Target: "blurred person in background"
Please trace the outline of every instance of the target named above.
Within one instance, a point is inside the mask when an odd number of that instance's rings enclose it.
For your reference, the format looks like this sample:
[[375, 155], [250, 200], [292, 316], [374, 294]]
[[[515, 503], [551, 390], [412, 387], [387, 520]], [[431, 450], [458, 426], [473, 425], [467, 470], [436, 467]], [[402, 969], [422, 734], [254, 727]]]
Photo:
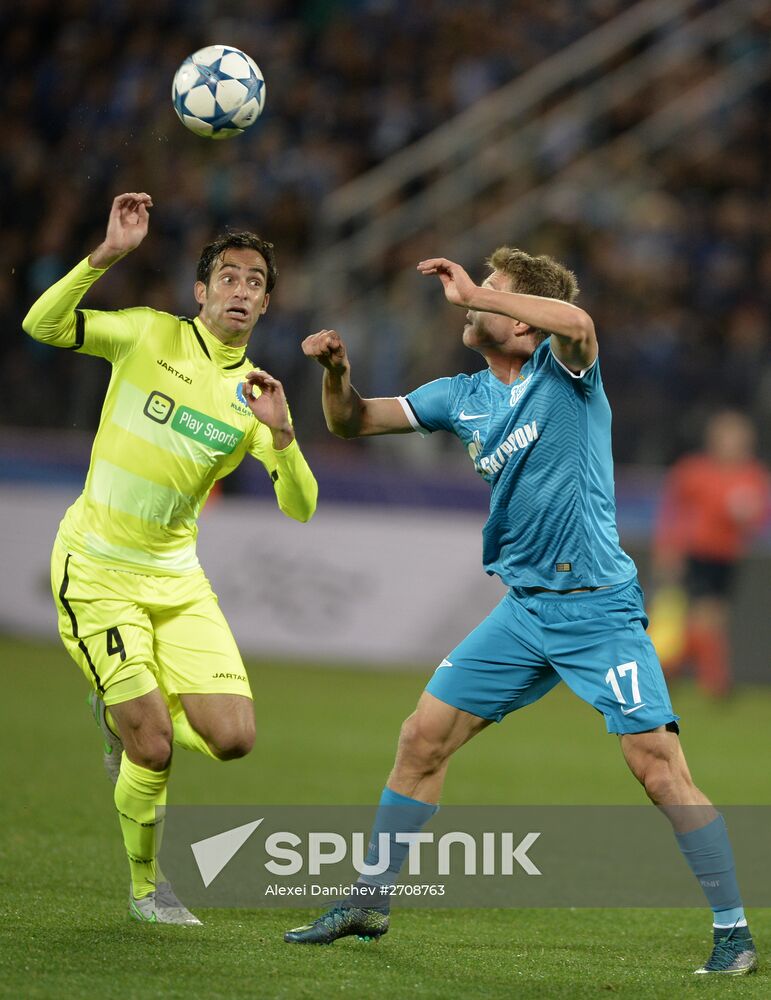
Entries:
[[707, 424], [703, 451], [685, 455], [674, 464], [665, 478], [654, 543], [654, 573], [661, 586], [651, 611], [653, 641], [657, 641], [656, 630], [667, 635], [659, 641], [664, 668], [671, 675], [691, 665], [700, 686], [713, 697], [724, 697], [730, 692], [732, 681], [729, 636], [729, 612], [738, 564], [768, 515], [771, 481], [764, 465], [755, 457], [755, 431], [749, 420], [739, 412], [727, 410], [716, 413]]

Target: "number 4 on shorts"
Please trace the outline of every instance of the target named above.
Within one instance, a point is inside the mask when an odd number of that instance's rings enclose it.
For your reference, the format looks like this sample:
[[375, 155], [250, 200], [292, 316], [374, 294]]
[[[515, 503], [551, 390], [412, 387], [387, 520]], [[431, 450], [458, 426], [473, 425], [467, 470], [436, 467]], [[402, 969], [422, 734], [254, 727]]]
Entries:
[[112, 627], [106, 631], [106, 650], [108, 655], [120, 654], [121, 663], [126, 660], [126, 652], [122, 637], [119, 631], [118, 627]]
[[641, 702], [638, 678], [638, 663], [634, 660], [609, 669], [605, 677], [605, 682], [610, 685], [617, 700], [622, 705], [626, 705], [627, 701], [622, 692], [620, 682], [620, 678], [625, 678], [627, 674], [631, 675], [631, 692], [633, 705], [639, 705]]

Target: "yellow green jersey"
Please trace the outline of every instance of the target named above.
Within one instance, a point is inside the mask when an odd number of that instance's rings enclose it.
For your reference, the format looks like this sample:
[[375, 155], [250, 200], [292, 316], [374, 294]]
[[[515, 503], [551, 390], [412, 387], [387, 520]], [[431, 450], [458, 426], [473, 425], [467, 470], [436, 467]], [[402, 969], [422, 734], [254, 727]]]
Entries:
[[258, 421], [246, 404], [241, 383], [253, 367], [242, 348], [226, 347], [197, 319], [189, 320], [144, 307], [115, 311], [100, 311], [77, 308], [85, 292], [104, 271], [90, 267], [87, 258], [37, 299], [24, 320], [24, 329], [38, 341], [106, 358], [113, 365], [83, 493], [67, 511], [58, 534], [66, 549], [143, 573], [181, 575], [197, 569], [196, 540], [198, 515], [214, 483], [234, 470], [248, 452], [260, 461], [271, 477], [280, 510], [297, 521], [307, 521], [316, 510], [317, 484], [295, 440], [283, 450], [275, 450], [270, 429]]

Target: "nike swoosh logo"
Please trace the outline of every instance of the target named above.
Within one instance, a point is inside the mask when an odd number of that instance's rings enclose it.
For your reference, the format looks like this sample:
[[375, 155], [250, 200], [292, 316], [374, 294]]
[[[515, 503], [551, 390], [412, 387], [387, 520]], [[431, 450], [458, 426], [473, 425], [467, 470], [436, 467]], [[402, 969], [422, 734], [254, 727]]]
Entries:
[[444, 667], [449, 667], [453, 666], [452, 662], [446, 659], [443, 659], [441, 663], [438, 665], [437, 670]]
[[458, 418], [463, 421], [486, 418], [490, 415], [488, 413], [482, 414], [470, 415], [465, 413], [465, 411], [461, 411]]
[[621, 709], [622, 713], [627, 716], [635, 712], [644, 707], [646, 703], [642, 703], [632, 707], [628, 709]]

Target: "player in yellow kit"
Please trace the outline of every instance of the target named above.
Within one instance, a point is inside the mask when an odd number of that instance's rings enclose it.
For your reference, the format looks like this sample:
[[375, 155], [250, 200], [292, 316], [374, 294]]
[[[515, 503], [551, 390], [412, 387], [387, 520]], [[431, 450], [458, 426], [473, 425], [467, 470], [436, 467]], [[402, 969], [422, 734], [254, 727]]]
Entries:
[[297, 444], [281, 383], [246, 359], [245, 348], [256, 322], [266, 311], [277, 274], [273, 246], [251, 233], [229, 233], [203, 249], [193, 290], [201, 311], [193, 321], [144, 307], [108, 312], [78, 308], [81, 298], [104, 271], [138, 246], [147, 234], [152, 198], [142, 192], [115, 197], [104, 242], [37, 300], [24, 320], [24, 330], [41, 342], [107, 358], [113, 368], [83, 493], [63, 517], [52, 555], [52, 583], [63, 642], [92, 685], [90, 702], [105, 739], [105, 765], [115, 785], [115, 799], [131, 871], [130, 913], [141, 921], [187, 924], [200, 923], [175, 896], [156, 865], [156, 847], [174, 743], [224, 760], [245, 756], [254, 744], [254, 722], [250, 686], [236, 644], [196, 556], [197, 517], [214, 483], [235, 469], [248, 452], [260, 461], [270, 475], [280, 510], [297, 521], [308, 521], [316, 508], [317, 484]]

